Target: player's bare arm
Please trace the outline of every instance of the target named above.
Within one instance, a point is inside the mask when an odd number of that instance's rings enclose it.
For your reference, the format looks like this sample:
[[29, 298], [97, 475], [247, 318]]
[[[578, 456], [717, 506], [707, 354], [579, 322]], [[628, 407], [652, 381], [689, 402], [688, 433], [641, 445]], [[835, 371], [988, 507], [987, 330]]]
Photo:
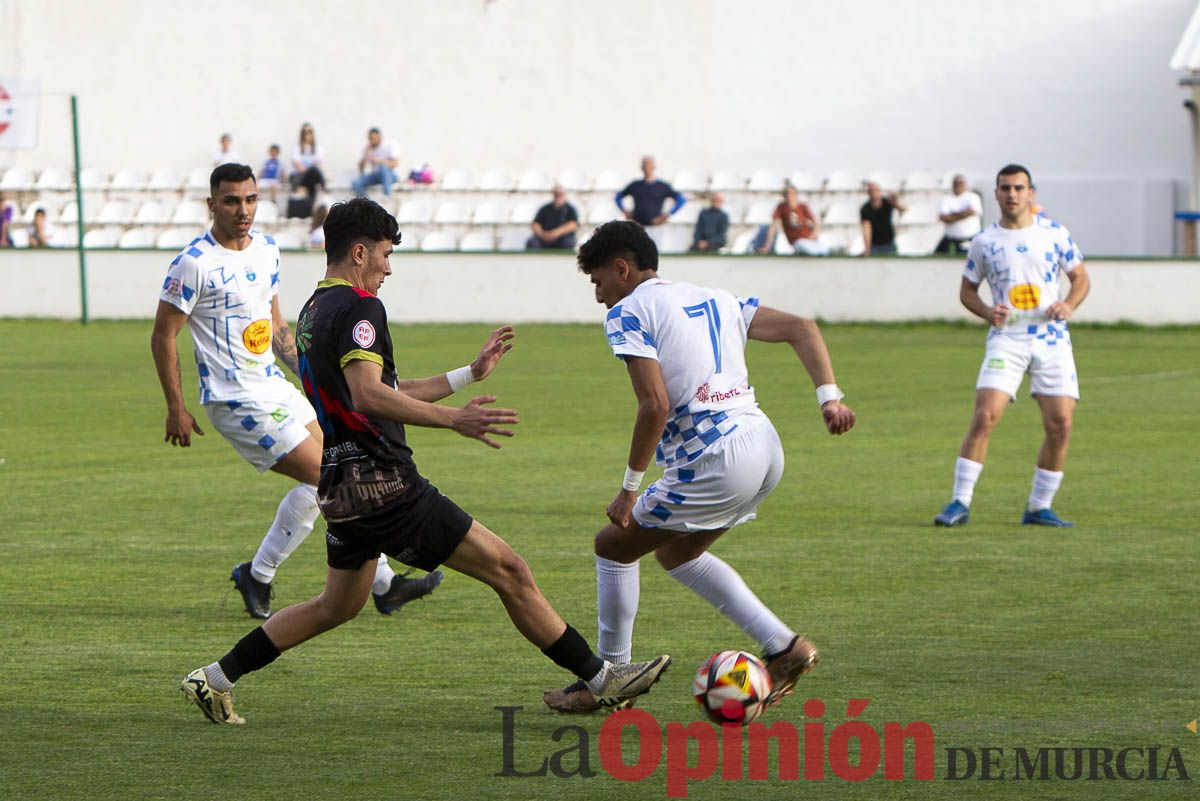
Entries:
[[151, 347], [156, 368], [167, 406], [164, 442], [168, 442], [174, 446], [189, 447], [191, 443], [191, 433], [205, 434], [187, 408], [183, 398], [180, 374], [180, 368], [176, 337], [187, 321], [187, 314], [162, 300], [158, 305], [151, 342]]
[[[816, 321], [764, 306], [758, 309], [747, 332], [750, 339], [772, 343], [785, 342], [791, 345], [807, 371], [815, 387], [827, 385], [837, 385], [828, 350]], [[827, 400], [821, 406], [823, 418], [831, 434], [839, 435], [848, 432], [855, 424], [856, 414], [839, 400]]]
[[1056, 302], [1049, 307], [1046, 314], [1047, 318], [1053, 320], [1069, 320], [1079, 305], [1086, 297], [1090, 289], [1090, 279], [1085, 265], [1081, 263], [1072, 271], [1067, 274], [1070, 284], [1070, 288], [1067, 298]]
[[[506, 325], [492, 331], [475, 359], [467, 366], [470, 371], [470, 382], [477, 382], [486, 379], [496, 367], [503, 356], [512, 349], [515, 333], [512, 326]], [[451, 372], [420, 379], [398, 379], [397, 388], [411, 398], [432, 403], [450, 396], [456, 391], [451, 382]]]
[[[658, 361], [649, 358], [626, 356], [624, 358], [638, 404], [633, 430], [627, 467], [637, 472], [644, 472], [650, 464], [663, 431], [670, 408], [668, 396]], [[623, 528], [630, 526], [632, 511], [639, 492], [622, 488], [606, 510], [607, 517], [615, 524]]]
[[1003, 304], [988, 305], [979, 294], [979, 286], [964, 277], [961, 281], [960, 290], [960, 301], [964, 307], [974, 314], [995, 327], [999, 327], [1004, 324], [1010, 312], [1010, 308]]
[[484, 405], [495, 402], [495, 396], [478, 396], [460, 408], [441, 406], [415, 398], [382, 382], [382, 367], [371, 361], [356, 359], [347, 363], [343, 369], [355, 408], [360, 413], [387, 418], [401, 423], [426, 427], [451, 429], [465, 437], [477, 439], [493, 448], [501, 447], [491, 436], [514, 436], [513, 430], [501, 427], [519, 423], [515, 410], [499, 408], [488, 408]]
[[299, 375], [298, 353], [294, 337], [286, 321], [283, 317], [279, 306], [278, 295], [272, 298], [272, 316], [273, 320], [272, 337], [272, 348], [277, 359], [284, 363], [293, 374]]

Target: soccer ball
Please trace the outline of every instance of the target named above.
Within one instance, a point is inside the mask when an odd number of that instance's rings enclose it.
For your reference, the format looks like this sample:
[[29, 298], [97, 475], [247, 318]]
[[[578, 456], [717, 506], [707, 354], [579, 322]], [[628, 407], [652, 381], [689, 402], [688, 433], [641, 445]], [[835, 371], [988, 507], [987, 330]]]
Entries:
[[745, 725], [759, 716], [764, 708], [766, 699], [772, 687], [772, 682], [767, 668], [759, 658], [743, 651], [728, 650], [714, 654], [705, 661], [696, 672], [693, 684], [693, 694], [699, 706], [712, 721], [719, 723], [738, 723]]

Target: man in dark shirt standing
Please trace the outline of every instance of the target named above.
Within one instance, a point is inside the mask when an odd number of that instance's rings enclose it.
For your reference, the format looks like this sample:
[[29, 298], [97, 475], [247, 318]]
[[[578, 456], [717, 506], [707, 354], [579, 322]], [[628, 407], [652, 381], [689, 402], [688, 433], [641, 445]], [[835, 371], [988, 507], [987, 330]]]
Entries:
[[719, 193], [714, 193], [711, 197], [709, 207], [700, 212], [694, 231], [691, 249], [695, 251], [716, 251], [726, 246], [729, 223], [729, 216], [723, 209], [723, 196]]
[[445, 565], [488, 585], [496, 592], [517, 629], [558, 665], [574, 673], [592, 692], [601, 706], [620, 706], [651, 688], [671, 661], [665, 655], [649, 661], [614, 664], [598, 658], [578, 631], [567, 625], [543, 596], [527, 564], [506, 542], [476, 521], [419, 474], [406, 441], [404, 423], [449, 429], [497, 448], [492, 436], [510, 436], [518, 415], [511, 409], [488, 408], [495, 396], [477, 396], [461, 408], [434, 405], [471, 382], [486, 378], [511, 346], [512, 327], [495, 329], [472, 364], [424, 379], [397, 379], [385, 309], [375, 294], [391, 271], [389, 257], [400, 237], [396, 220], [374, 201], [363, 198], [333, 205], [324, 223], [328, 272], [300, 313], [297, 329], [300, 375], [325, 437], [317, 499], [327, 522], [327, 584], [319, 597], [281, 610], [243, 638], [222, 659], [189, 673], [180, 688], [216, 724], [245, 723], [232, 707], [232, 685], [243, 675], [269, 665], [284, 651], [352, 619], [366, 602], [381, 551], [411, 565]]
[[[615, 196], [615, 202], [624, 214], [626, 219], [633, 219], [644, 227], [656, 226], [665, 223], [669, 217], [679, 211], [686, 202], [684, 196], [664, 181], [655, 178], [656, 163], [652, 156], [644, 156], [641, 163], [643, 179], [630, 183]], [[622, 201], [627, 196], [633, 198], [634, 206], [632, 211], [625, 210]], [[663, 211], [664, 202], [669, 198], [674, 198], [674, 205], [668, 213]]]
[[897, 194], [893, 193], [885, 198], [877, 182], [867, 182], [868, 200], [860, 209], [860, 216], [864, 240], [864, 256], [895, 254], [896, 250], [895, 241], [895, 232], [892, 219], [894, 210], [904, 213], [908, 209], [900, 200]]
[[553, 200], [539, 209], [531, 226], [534, 236], [527, 241], [526, 249], [574, 249], [576, 242], [576, 232], [580, 226], [577, 212], [573, 205], [567, 202], [565, 190], [562, 186], [557, 184], [552, 188]]

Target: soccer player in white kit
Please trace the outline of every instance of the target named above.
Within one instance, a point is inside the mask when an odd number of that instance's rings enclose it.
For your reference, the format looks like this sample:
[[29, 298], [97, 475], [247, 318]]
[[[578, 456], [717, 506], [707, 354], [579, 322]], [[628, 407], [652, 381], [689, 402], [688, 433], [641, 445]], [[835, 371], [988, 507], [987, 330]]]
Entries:
[[[597, 301], [609, 308], [605, 328], [612, 353], [624, 361], [639, 403], [623, 486], [606, 510], [610, 522], [595, 538], [600, 656], [611, 661], [628, 661], [639, 598], [639, 558], [652, 551], [667, 573], [716, 607], [759, 643], [774, 684], [770, 703], [790, 693], [796, 679], [815, 665], [819, 657], [812, 643], [789, 628], [751, 591], [736, 570], [707, 550], [728, 529], [755, 518], [757, 506], [781, 480], [785, 457], [777, 432], [757, 404], [743, 355], [748, 339], [791, 344], [817, 387], [817, 398], [829, 432], [842, 435], [854, 425], [855, 415], [841, 400], [825, 343], [815, 322], [760, 305], [757, 298], [739, 298], [728, 292], [658, 278], [658, 250], [643, 228], [633, 221], [614, 221], [601, 226], [580, 250], [577, 262], [594, 286]], [[544, 694], [547, 705], [564, 712], [592, 712], [598, 707], [588, 688], [579, 683]], [[640, 495], [643, 475], [652, 457], [666, 471]]]
[[[277, 358], [297, 373], [297, 355], [294, 337], [281, 313], [278, 300], [280, 254], [274, 238], [252, 229], [258, 199], [257, 186], [250, 166], [224, 163], [211, 172], [208, 204], [214, 220], [211, 229], [191, 242], [171, 263], [161, 291], [152, 338], [152, 351], [168, 408], [165, 440], [175, 446], [190, 447], [192, 433], [204, 434], [183, 400], [176, 337], [186, 323], [192, 335], [200, 386], [200, 401], [213, 425], [247, 461], [260, 471], [273, 470], [300, 482], [281, 501], [276, 516], [252, 561], [235, 565], [231, 577], [252, 617], [266, 619], [270, 614], [271, 585], [277, 568], [311, 532], [319, 512], [315, 493], [321, 462], [322, 435], [312, 406], [276, 365]], [[388, 615], [406, 602], [431, 592], [443, 575], [438, 571], [416, 580], [396, 575], [381, 555], [372, 589], [378, 610]]]
[[[1057, 527], [1072, 527], [1052, 510], [1052, 502], [1061, 482], [1075, 405], [1079, 397], [1078, 379], [1067, 322], [1087, 294], [1091, 285], [1081, 252], [1064, 226], [1032, 211], [1034, 189], [1028, 169], [1012, 163], [998, 172], [995, 193], [1002, 217], [974, 238], [969, 252], [960, 289], [960, 300], [969, 311], [992, 324], [977, 382], [974, 415], [962, 443], [955, 470], [952, 500], [934, 520], [936, 525], [955, 526], [967, 523], [975, 485], [982, 471], [990, 435], [1009, 402], [1014, 402], [1026, 371], [1030, 374], [1030, 391], [1040, 406], [1045, 434], [1037, 459], [1031, 490], [1021, 523]], [[988, 282], [993, 304], [984, 303], [977, 289], [984, 280]], [[1071, 285], [1066, 299], [1060, 299], [1060, 273], [1065, 273]]]

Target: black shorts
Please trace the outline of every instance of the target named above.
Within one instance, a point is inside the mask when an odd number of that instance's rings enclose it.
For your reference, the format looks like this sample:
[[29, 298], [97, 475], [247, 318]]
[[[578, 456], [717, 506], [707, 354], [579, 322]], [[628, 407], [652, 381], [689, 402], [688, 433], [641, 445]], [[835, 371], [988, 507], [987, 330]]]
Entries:
[[473, 518], [437, 490], [432, 484], [428, 484], [416, 499], [406, 499], [404, 503], [385, 508], [373, 515], [330, 525], [326, 535], [328, 567], [355, 571], [368, 561], [375, 561], [382, 552], [406, 564], [429, 572], [449, 558], [470, 529]]

